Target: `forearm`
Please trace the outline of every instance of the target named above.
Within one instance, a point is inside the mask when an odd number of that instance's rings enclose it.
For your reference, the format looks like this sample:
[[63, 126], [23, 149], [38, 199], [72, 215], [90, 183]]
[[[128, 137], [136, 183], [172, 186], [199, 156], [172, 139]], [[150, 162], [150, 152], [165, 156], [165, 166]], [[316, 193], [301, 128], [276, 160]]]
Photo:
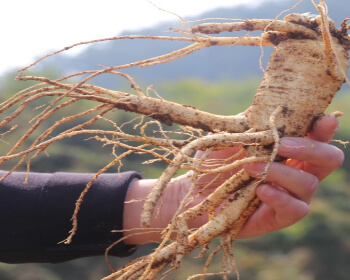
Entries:
[[[78, 231], [71, 245], [57, 244], [66, 238], [71, 227], [71, 220], [76, 200], [94, 174], [84, 174], [62, 173], [47, 174], [31, 173], [27, 184], [23, 184], [26, 173], [14, 173], [0, 183], [0, 261], [13, 263], [28, 262], [56, 262], [93, 255], [103, 255], [105, 249], [111, 244], [122, 237], [122, 233], [113, 233], [112, 230], [122, 230], [123, 221], [124, 201], [129, 183], [135, 178], [141, 178], [137, 173], [130, 172], [122, 174], [104, 174], [99, 177], [85, 197], [78, 215]], [[126, 247], [121, 242], [110, 254], [120, 256], [127, 255], [130, 247]], [[7, 172], [0, 171], [0, 177]]]

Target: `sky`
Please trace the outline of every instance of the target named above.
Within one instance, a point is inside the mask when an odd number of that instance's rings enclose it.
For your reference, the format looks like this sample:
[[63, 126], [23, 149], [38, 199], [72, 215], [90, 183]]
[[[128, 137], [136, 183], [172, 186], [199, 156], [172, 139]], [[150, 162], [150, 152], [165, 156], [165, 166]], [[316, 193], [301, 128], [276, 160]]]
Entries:
[[[7, 71], [26, 66], [42, 55], [78, 42], [113, 36], [117, 35], [124, 31], [130, 31], [142, 29], [166, 21], [177, 22], [178, 18], [157, 8], [152, 4], [185, 17], [195, 16], [216, 8], [231, 7], [244, 3], [250, 6], [255, 6], [266, 0], [173, 0], [169, 1], [155, 0], [131, 0], [62, 0], [58, 1], [36, 0], [6, 0], [0, 2], [0, 32], [1, 36], [0, 53], [0, 76]], [[82, 50], [81, 48], [70, 54], [74, 54]]]

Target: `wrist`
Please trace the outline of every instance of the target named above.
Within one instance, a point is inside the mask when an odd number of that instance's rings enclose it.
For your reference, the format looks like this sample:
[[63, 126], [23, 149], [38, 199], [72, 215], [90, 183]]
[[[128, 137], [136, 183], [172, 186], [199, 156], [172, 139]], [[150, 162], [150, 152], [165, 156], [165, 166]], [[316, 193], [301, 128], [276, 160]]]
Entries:
[[123, 224], [124, 234], [125, 239], [124, 242], [126, 244], [138, 245], [146, 243], [157, 242], [160, 240], [160, 233], [162, 229], [159, 217], [153, 219], [150, 228], [140, 228], [140, 218], [144, 201], [150, 191], [155, 184], [156, 180], [150, 179], [142, 179], [140, 180], [134, 180], [130, 185], [124, 204]]
[[188, 174], [186, 174], [173, 179], [167, 186], [162, 196], [158, 201], [154, 209], [154, 211], [151, 224], [149, 228], [140, 228], [141, 222], [140, 218], [144, 201], [151, 190], [157, 181], [156, 179], [148, 179], [134, 180], [131, 184], [124, 203], [124, 212], [123, 219], [124, 237], [127, 237], [124, 241], [125, 244], [136, 245], [161, 241], [161, 233], [168, 225], [173, 218], [183, 197], [187, 194], [189, 184], [190, 186]]

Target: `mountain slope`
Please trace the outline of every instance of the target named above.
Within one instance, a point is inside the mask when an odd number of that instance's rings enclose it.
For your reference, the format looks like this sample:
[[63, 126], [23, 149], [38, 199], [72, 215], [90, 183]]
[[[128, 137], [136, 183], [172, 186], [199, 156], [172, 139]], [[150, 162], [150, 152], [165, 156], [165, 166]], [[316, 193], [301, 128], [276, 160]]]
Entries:
[[[168, 80], [175, 80], [185, 78], [197, 78], [209, 81], [215, 81], [226, 78], [236, 80], [251, 76], [262, 76], [262, 72], [259, 68], [259, 59], [261, 52], [260, 47], [224, 46], [204, 49], [179, 60], [169, 63], [141, 69], [136, 68], [127, 70], [139, 83], [146, 85], [153, 83], [157, 83]], [[180, 42], [172, 42], [144, 40], [124, 40], [92, 45], [79, 55], [74, 57], [64, 55], [59, 55], [47, 60], [44, 65], [53, 65], [64, 73], [70, 73], [76, 71], [98, 69], [100, 64], [107, 66], [128, 63], [147, 58], [164, 54], [186, 45]], [[249, 8], [245, 6], [241, 6], [230, 9], [220, 9], [204, 14], [200, 18], [273, 18], [282, 11], [293, 6], [296, 1], [269, 2], [256, 8]], [[350, 16], [347, 0], [338, 0], [336, 1], [328, 1], [330, 16], [339, 24], [346, 16]], [[175, 26], [171, 23], [164, 23], [153, 28], [141, 30], [135, 34], [168, 35], [167, 29]], [[93, 81], [97, 84], [113, 88], [120, 86], [118, 81], [113, 77], [106, 75]], [[307, 12], [318, 14], [310, 1], [306, 0], [293, 11], [301, 13]], [[265, 48], [263, 63], [266, 64], [271, 48]]]

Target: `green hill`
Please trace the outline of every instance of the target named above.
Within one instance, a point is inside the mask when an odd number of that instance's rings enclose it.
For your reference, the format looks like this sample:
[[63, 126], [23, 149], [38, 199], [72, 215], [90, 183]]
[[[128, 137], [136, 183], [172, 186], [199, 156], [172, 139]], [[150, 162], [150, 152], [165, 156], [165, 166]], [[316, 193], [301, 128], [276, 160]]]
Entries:
[[[138, 82], [145, 85], [177, 80], [187, 78], [201, 79], [207, 81], [220, 81], [221, 79], [240, 80], [247, 77], [261, 77], [262, 73], [259, 67], [259, 59], [261, 52], [260, 47], [224, 46], [203, 49], [186, 57], [170, 63], [142, 69], [136, 68], [127, 70]], [[186, 45], [180, 42], [173, 42], [142, 40], [109, 41], [100, 45], [93, 45], [75, 57], [63, 55], [59, 55], [47, 60], [44, 65], [52, 65], [63, 73], [93, 69], [98, 69], [100, 64], [107, 66], [128, 63], [142, 59], [160, 55]], [[296, 1], [275, 1], [253, 8], [242, 6], [229, 9], [219, 9], [204, 14], [197, 18], [189, 18], [185, 20], [194, 20], [202, 18], [238, 18], [242, 19], [265, 18], [275, 18], [281, 11], [289, 8], [294, 5]], [[342, 20], [349, 16], [350, 12], [348, 0], [338, 0], [336, 1], [328, 1], [329, 13], [332, 19], [339, 25]], [[132, 33], [136, 35], [168, 35], [173, 33], [167, 32], [169, 27], [182, 28], [170, 22]], [[312, 6], [311, 1], [303, 1], [294, 11], [285, 13], [301, 13], [310, 12], [317, 15], [316, 9]], [[119, 82], [106, 75], [98, 78], [95, 82], [106, 87], [117, 88]], [[265, 48], [263, 62], [264, 66], [270, 53], [270, 48]], [[231, 36], [247, 34], [243, 32], [231, 34], [222, 34]], [[126, 31], [123, 35], [130, 34]], [[119, 34], [110, 34], [114, 36]]]

